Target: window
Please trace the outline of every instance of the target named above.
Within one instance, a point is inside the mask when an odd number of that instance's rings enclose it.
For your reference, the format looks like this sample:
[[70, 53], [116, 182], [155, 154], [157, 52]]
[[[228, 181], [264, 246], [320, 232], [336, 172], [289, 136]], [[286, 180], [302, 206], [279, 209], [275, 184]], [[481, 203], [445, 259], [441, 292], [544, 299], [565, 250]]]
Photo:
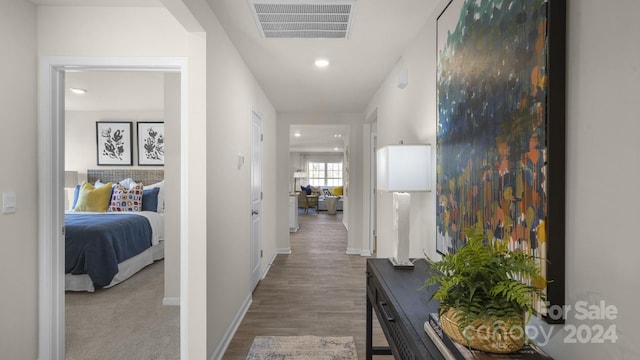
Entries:
[[313, 186], [342, 186], [342, 162], [335, 163], [313, 162], [309, 162], [309, 183]]

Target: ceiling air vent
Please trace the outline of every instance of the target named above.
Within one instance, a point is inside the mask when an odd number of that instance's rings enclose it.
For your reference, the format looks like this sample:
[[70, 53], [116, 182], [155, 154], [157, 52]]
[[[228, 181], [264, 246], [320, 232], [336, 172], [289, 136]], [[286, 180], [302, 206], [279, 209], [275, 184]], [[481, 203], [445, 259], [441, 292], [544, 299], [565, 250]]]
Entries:
[[311, 1], [299, 0], [249, 0], [249, 4], [258, 28], [263, 38], [326, 38], [339, 39], [348, 37], [352, 17], [356, 0]]

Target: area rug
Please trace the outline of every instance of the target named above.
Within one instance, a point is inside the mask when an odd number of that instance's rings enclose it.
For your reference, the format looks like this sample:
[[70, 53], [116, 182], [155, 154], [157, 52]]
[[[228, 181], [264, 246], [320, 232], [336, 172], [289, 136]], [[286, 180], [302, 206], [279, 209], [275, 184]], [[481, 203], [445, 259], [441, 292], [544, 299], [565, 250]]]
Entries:
[[246, 360], [282, 359], [293, 360], [311, 359], [324, 360], [357, 360], [357, 353], [353, 337], [330, 337], [308, 336], [257, 336], [254, 340]]

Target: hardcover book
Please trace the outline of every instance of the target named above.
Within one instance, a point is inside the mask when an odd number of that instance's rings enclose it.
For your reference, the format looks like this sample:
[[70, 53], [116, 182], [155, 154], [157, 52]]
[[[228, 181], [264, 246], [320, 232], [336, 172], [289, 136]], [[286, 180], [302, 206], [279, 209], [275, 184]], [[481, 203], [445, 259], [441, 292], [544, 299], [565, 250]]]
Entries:
[[424, 329], [427, 334], [434, 342], [446, 360], [469, 360], [467, 359], [480, 360], [511, 359], [518, 360], [554, 360], [538, 348], [530, 344], [526, 344], [523, 348], [514, 353], [504, 354], [489, 353], [471, 349], [450, 339], [443, 331], [440, 325], [439, 318], [437, 313], [430, 313], [428, 319], [424, 325]]

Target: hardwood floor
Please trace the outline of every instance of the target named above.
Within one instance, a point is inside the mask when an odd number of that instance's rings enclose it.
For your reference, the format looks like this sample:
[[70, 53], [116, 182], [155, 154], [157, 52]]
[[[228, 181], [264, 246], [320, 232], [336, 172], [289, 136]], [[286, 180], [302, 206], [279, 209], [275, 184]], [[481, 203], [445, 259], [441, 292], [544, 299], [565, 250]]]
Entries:
[[[366, 285], [365, 270], [366, 258], [356, 255], [346, 255], [347, 232], [342, 222], [342, 212], [335, 215], [327, 215], [325, 211], [317, 214], [299, 216], [300, 231], [291, 234], [291, 245], [292, 253], [288, 255], [278, 255], [265, 279], [259, 284], [253, 294], [253, 302], [222, 359], [245, 359], [255, 336], [281, 336], [304, 335], [329, 336], [354, 336], [359, 359], [365, 359], [365, 321]], [[376, 318], [374, 321], [374, 345], [387, 345]], [[393, 358], [388, 356], [379, 356], [374, 359], [388, 359]]]

